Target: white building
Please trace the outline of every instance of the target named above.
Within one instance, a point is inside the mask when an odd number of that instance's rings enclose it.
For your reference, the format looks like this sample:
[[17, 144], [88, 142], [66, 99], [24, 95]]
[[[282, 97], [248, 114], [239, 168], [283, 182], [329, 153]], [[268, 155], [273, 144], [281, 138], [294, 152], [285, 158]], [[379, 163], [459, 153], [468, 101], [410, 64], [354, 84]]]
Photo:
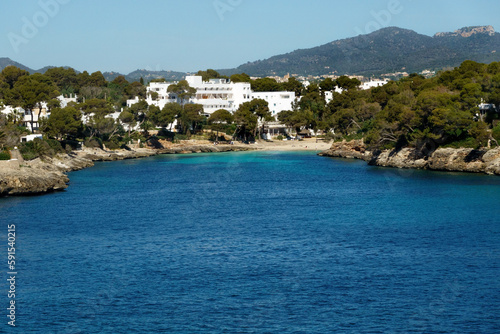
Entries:
[[[359, 89], [363, 90], [367, 90], [376, 87], [380, 87], [388, 83], [389, 81], [388, 79], [384, 79], [382, 80], [370, 80], [372, 81], [362, 83], [359, 87]], [[324, 92], [325, 96], [325, 100], [327, 104], [331, 102], [333, 99], [333, 91], [326, 91]], [[335, 87], [335, 92], [341, 94], [344, 90], [338, 87]]]
[[[8, 106], [4, 107], [1, 111], [3, 114], [10, 115], [14, 115], [18, 121], [22, 122], [23, 126], [24, 126], [31, 131], [38, 130], [39, 126], [39, 119], [50, 116], [47, 112], [46, 105], [45, 103], [42, 103], [42, 108], [41, 113], [39, 108], [34, 108], [31, 112], [20, 107], [16, 107]], [[33, 123], [33, 128], [31, 127]]]
[[389, 81], [389, 79], [384, 79], [382, 80], [372, 80], [368, 82], [363, 82], [359, 89], [366, 90], [376, 87], [380, 87], [388, 83]]
[[77, 102], [77, 95], [75, 94], [76, 95], [71, 95], [71, 96], [67, 98], [62, 95], [56, 98], [59, 99], [61, 108], [63, 108], [67, 107], [70, 102], [78, 103]]
[[42, 134], [29, 134], [31, 135], [27, 135], [20, 137], [20, 140], [23, 144], [23, 142], [27, 142], [32, 141], [37, 138], [42, 139], [44, 139], [43, 138]]
[[[41, 102], [41, 112], [39, 107], [32, 109], [31, 112], [20, 107], [5, 106], [4, 108], [0, 110], [3, 113], [8, 115], [11, 114], [15, 114], [19, 115], [24, 126], [28, 128], [31, 131], [38, 130], [40, 124], [39, 123], [41, 118], [48, 117], [50, 116], [50, 112], [48, 111], [46, 102]], [[66, 98], [62, 95], [57, 97], [60, 102], [61, 109], [65, 107], [71, 102], [77, 102], [77, 97]], [[33, 123], [33, 128], [31, 127]]]
[[[208, 81], [203, 81], [201, 76], [187, 76], [186, 80], [191, 88], [196, 88], [196, 94], [190, 99], [188, 103], [199, 104], [203, 105], [205, 114], [208, 115], [219, 109], [225, 109], [232, 112], [236, 111], [241, 104], [251, 100], [251, 88], [250, 83], [234, 83], [227, 79], [211, 79]], [[176, 94], [168, 92], [168, 87], [173, 83], [161, 82], [151, 82], [147, 88], [147, 97], [146, 102], [150, 105], [155, 105], [162, 109], [168, 103], [180, 102]], [[130, 106], [140, 101], [138, 97], [127, 101], [127, 106]]]
[[[324, 92], [325, 98], [325, 100], [327, 104], [333, 100], [333, 91], [326, 91]], [[336, 86], [334, 90], [335, 92], [340, 94], [344, 91], [343, 89]]]
[[262, 99], [268, 102], [270, 112], [271, 112], [272, 116], [277, 116], [281, 111], [288, 110], [292, 110], [292, 105], [295, 100], [295, 92], [282, 91], [278, 92], [253, 92], [251, 95], [251, 99]]
[[[146, 102], [150, 105], [156, 105], [161, 109], [168, 103], [179, 102], [176, 95], [168, 92], [168, 88], [172, 83], [160, 82], [151, 82], [147, 88], [147, 97]], [[139, 98], [135, 96], [135, 99], [127, 101], [127, 106], [131, 107], [130, 106], [134, 104], [139, 102]], [[152, 93], [158, 94], [157, 98], [153, 99]]]
[[[284, 110], [291, 110], [293, 101], [295, 100], [295, 92], [272, 92], [258, 93], [252, 92], [250, 83], [244, 82], [234, 83], [227, 79], [211, 79], [208, 81], [203, 81], [201, 76], [187, 76], [186, 79], [190, 87], [197, 89], [195, 94], [187, 103], [191, 103], [203, 105], [205, 115], [209, 115], [217, 110], [224, 109], [234, 113], [239, 107], [242, 104], [256, 98], [261, 98], [267, 101], [271, 112], [275, 115]], [[155, 105], [162, 108], [168, 103], [180, 102], [175, 94], [168, 92], [168, 88], [172, 83], [160, 82], [151, 82], [147, 88], [147, 97], [146, 102], [151, 105]], [[139, 98], [137, 98], [127, 101], [127, 107], [139, 102]]]
[[225, 109], [229, 111], [234, 112], [238, 109], [241, 104], [252, 100], [251, 96], [252, 92], [250, 83], [242, 82], [234, 83], [227, 79], [211, 79], [208, 81], [202, 81], [202, 76], [187, 76], [186, 79], [190, 86], [196, 89], [196, 94], [191, 100], [190, 102], [203, 105], [205, 114], [209, 115], [219, 109]]

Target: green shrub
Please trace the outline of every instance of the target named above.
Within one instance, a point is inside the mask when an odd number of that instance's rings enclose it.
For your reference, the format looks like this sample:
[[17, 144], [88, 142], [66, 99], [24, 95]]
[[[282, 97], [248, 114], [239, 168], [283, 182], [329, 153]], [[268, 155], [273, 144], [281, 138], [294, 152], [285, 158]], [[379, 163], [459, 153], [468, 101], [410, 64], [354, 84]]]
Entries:
[[122, 138], [121, 142], [125, 143], [126, 145], [130, 143], [128, 142], [131, 142], [133, 139], [127, 135], [126, 135]]
[[492, 137], [500, 143], [500, 123], [498, 123], [492, 130]]
[[26, 142], [22, 143], [19, 147], [19, 150], [24, 160], [32, 160], [38, 157], [39, 157], [39, 155], [34, 146], [34, 142], [32, 141], [28, 141], [30, 142]]
[[186, 135], [176, 133], [174, 139], [174, 140], [178, 141], [183, 140], [187, 140], [190, 138]]
[[230, 124], [229, 126], [228, 124], [225, 130], [225, 133], [230, 136], [232, 136], [236, 130], [237, 129], [237, 125], [233, 124]]
[[146, 137], [142, 135], [142, 134], [138, 132], [135, 132], [131, 134], [131, 138], [134, 140], [140, 140], [141, 142], [146, 141]]
[[84, 143], [85, 147], [92, 148], [102, 148], [102, 143], [98, 138], [95, 138], [91, 139], [86, 139]]
[[211, 135], [208, 134], [210, 133], [203, 134], [199, 133], [201, 134], [193, 135], [192, 135], [190, 139], [199, 140], [209, 140], [209, 139]]
[[209, 140], [208, 141], [212, 142], [216, 141], [221, 142], [219, 141], [225, 142], [226, 140], [225, 136], [220, 133], [220, 134], [217, 138], [217, 134], [215, 133], [212, 133], [208, 138], [204, 138]]
[[[32, 141], [26, 142], [21, 144], [19, 148], [21, 154], [25, 160], [30, 160], [34, 159], [38, 157], [50, 157], [54, 156], [57, 152], [52, 148], [48, 142], [42, 139], [36, 138]], [[62, 153], [62, 148], [59, 143], [59, 145]], [[54, 142], [52, 145], [57, 146]]]
[[65, 151], [62, 146], [60, 142], [54, 139], [46, 139], [45, 141], [49, 146], [55, 153], [61, 153], [65, 152]]
[[10, 153], [7, 151], [5, 150], [0, 152], [0, 160], [10, 160], [11, 158]]
[[277, 137], [277, 141], [278, 140], [282, 141], [284, 138], [282, 135], [278, 135]]
[[121, 144], [117, 142], [113, 141], [109, 141], [104, 143], [104, 145], [107, 147], [105, 148], [112, 150], [116, 150], [120, 148], [121, 146]]
[[356, 140], [360, 140], [364, 138], [365, 134], [365, 133], [358, 132], [358, 133], [353, 134], [349, 134], [349, 135], [344, 137], [345, 140], [347, 141]]
[[455, 141], [442, 146], [444, 148], [476, 148], [481, 145], [480, 144], [476, 139], [472, 137], [467, 138], [459, 141]]
[[157, 135], [158, 139], [162, 139], [173, 140], [175, 136], [175, 133], [170, 131], [166, 129], [161, 129], [158, 133]]
[[66, 151], [67, 152], [71, 152], [69, 151], [75, 150], [79, 148], [80, 148], [80, 142], [75, 140], [65, 140], [61, 143], [62, 147], [64, 147]]
[[56, 152], [54, 151], [46, 140], [35, 138], [33, 141], [35, 150], [38, 152], [41, 157], [44, 156], [50, 156], [48, 157], [54, 156]]
[[335, 134], [331, 132], [329, 132], [324, 135], [323, 136], [324, 141], [329, 142], [333, 140], [335, 140]]

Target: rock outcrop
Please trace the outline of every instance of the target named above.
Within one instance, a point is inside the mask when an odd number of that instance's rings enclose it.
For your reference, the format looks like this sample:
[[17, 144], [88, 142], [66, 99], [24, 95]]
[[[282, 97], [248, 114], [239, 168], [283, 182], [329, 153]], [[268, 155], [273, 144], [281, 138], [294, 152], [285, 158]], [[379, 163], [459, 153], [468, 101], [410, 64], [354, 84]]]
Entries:
[[371, 165], [387, 167], [424, 169], [445, 171], [468, 172], [493, 174], [500, 175], [500, 148], [475, 150], [476, 149], [464, 148], [457, 149], [449, 148], [440, 148], [429, 154], [425, 155], [413, 148], [405, 148], [398, 150], [368, 151], [362, 141], [353, 141], [349, 142], [334, 143], [330, 149], [318, 155], [332, 157], [353, 158], [366, 160]]
[[368, 151], [367, 150], [362, 140], [355, 140], [347, 142], [345, 141], [339, 142], [334, 142], [331, 147], [331, 148], [323, 152], [319, 153], [320, 156], [337, 157], [342, 158], [359, 159], [369, 161], [372, 159], [372, 152]]
[[370, 165], [374, 165], [386, 167], [407, 168], [412, 168], [423, 169], [428, 168], [428, 162], [427, 157], [423, 158], [418, 157], [414, 149], [409, 148], [405, 148], [398, 151], [385, 150], [379, 152], [375, 152], [372, 154], [372, 158], [369, 162]]
[[462, 148], [463, 149], [441, 148], [432, 153], [428, 168], [434, 170], [469, 172], [493, 174], [500, 175], [500, 150], [499, 148], [487, 150], [478, 150]]
[[5, 169], [0, 172], [0, 196], [19, 195], [30, 195], [46, 193], [66, 189], [69, 181], [68, 177], [63, 172], [49, 171], [43, 169], [33, 168], [29, 166], [22, 166], [17, 169]]
[[476, 34], [485, 34], [489, 36], [494, 36], [495, 32], [494, 28], [490, 25], [486, 26], [479, 26], [467, 27], [456, 30], [453, 32], [440, 32], [435, 34], [434, 37], [447, 37], [460, 36], [466, 38]]

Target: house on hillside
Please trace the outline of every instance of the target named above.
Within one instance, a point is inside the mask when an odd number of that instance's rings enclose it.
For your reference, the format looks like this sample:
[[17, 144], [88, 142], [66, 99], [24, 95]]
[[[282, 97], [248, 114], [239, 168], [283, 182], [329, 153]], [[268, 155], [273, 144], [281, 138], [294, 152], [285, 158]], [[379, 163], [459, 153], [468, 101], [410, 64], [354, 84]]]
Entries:
[[37, 138], [42, 139], [44, 139], [43, 138], [42, 134], [32, 134], [30, 135], [26, 135], [21, 137], [20, 140], [23, 144], [23, 142], [27, 142], [32, 141]]
[[365, 90], [371, 89], [372, 88], [379, 87], [383, 86], [389, 82], [389, 79], [385, 79], [381, 80], [371, 80], [367, 82], [362, 83], [362, 84], [360, 87], [360, 89]]
[[484, 121], [486, 119], [490, 118], [490, 120], [493, 119], [498, 118], [498, 115], [500, 112], [499, 108], [496, 107], [495, 104], [487, 103], [482, 102], [484, 103], [482, 103], [478, 105], [479, 111], [480, 112], [475, 115], [475, 119], [478, 120]]
[[[6, 106], [1, 112], [12, 117], [16, 117], [22, 124], [32, 132], [36, 132], [39, 128], [41, 119], [50, 116], [50, 112], [47, 107], [47, 102], [41, 102], [41, 108], [35, 108], [30, 111], [24, 109], [20, 107]], [[77, 95], [67, 98], [62, 95], [56, 98], [60, 101], [61, 108], [67, 107], [70, 102], [77, 102]]]

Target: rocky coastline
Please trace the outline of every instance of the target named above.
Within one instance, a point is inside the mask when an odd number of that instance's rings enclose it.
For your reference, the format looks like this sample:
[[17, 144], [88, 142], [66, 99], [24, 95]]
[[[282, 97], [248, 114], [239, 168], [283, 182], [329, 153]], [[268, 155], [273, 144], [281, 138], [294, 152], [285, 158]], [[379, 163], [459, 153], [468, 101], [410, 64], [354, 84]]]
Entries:
[[192, 143], [187, 142], [179, 144], [170, 144], [164, 143], [156, 148], [137, 148], [114, 150], [109, 150], [98, 148], [86, 148], [65, 154], [60, 154], [51, 158], [47, 157], [42, 159], [38, 158], [30, 161], [24, 161], [19, 152], [15, 150], [11, 152], [13, 160], [7, 161], [0, 161], [0, 197], [11, 196], [38, 195], [63, 190], [68, 187], [69, 179], [66, 173], [92, 167], [96, 161], [111, 161], [141, 158], [163, 154], [181, 154], [227, 152], [236, 151], [249, 151], [255, 149], [246, 145], [215, 145], [207, 143]]
[[[0, 161], [0, 197], [11, 196], [37, 195], [66, 189], [69, 183], [68, 172], [79, 170], [93, 166], [95, 161], [111, 161], [140, 158], [164, 154], [180, 154], [249, 151], [264, 149], [262, 147], [250, 145], [214, 145], [208, 142], [187, 141], [179, 144], [161, 143], [155, 147], [142, 148], [134, 147], [129, 149], [109, 150], [98, 148], [86, 148], [65, 154], [60, 154], [52, 158], [36, 159], [29, 161], [24, 161], [18, 151], [11, 152], [14, 160], [6, 161]], [[466, 148], [457, 149], [449, 148], [439, 148], [431, 153], [426, 155], [411, 148], [404, 148], [400, 150], [369, 151], [361, 139], [348, 142], [334, 142], [329, 149], [318, 154], [322, 156], [364, 160], [370, 165], [387, 167], [424, 169], [440, 171], [446, 171], [484, 173], [492, 175], [500, 175], [500, 148], [475, 150]]]
[[367, 149], [362, 140], [354, 140], [349, 142], [339, 142], [333, 143], [330, 149], [319, 153], [320, 156], [359, 159], [367, 161], [369, 165], [399, 168], [425, 169], [439, 171], [467, 172], [476, 173], [485, 173], [491, 175], [500, 175], [500, 148], [489, 149], [453, 148], [439, 148], [426, 154], [418, 151], [413, 148], [405, 148], [398, 150], [370, 151]]

